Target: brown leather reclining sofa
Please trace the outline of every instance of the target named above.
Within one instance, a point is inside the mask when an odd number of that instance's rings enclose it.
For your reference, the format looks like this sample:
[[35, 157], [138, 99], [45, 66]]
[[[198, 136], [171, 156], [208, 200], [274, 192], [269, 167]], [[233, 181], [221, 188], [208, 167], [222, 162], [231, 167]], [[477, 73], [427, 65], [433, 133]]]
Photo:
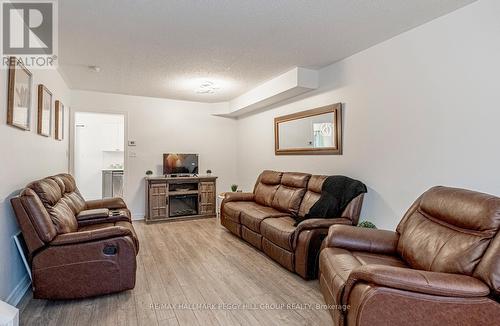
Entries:
[[68, 299], [88, 297], [131, 289], [135, 287], [136, 261], [139, 245], [130, 217], [130, 212], [121, 198], [85, 201], [78, 190], [72, 176], [68, 174], [60, 174], [30, 183], [17, 197], [10, 199], [28, 249], [32, 273], [34, 297], [49, 299]]
[[500, 325], [500, 305], [498, 301], [500, 290], [500, 198], [485, 194], [456, 188], [434, 187], [426, 192], [412, 205], [399, 224], [396, 232], [336, 225], [331, 227], [320, 255], [320, 288], [330, 309], [335, 325]]
[[303, 217], [320, 197], [322, 185], [327, 176], [313, 175], [302, 173], [264, 171], [258, 178], [253, 193], [227, 193], [221, 205], [221, 223], [231, 232], [265, 253], [270, 257], [289, 270], [307, 279], [317, 278], [317, 263], [320, 246], [327, 233], [330, 226], [334, 224], [341, 224], [356, 225], [360, 214], [363, 198], [362, 194], [352, 200], [340, 216], [329, 218], [312, 218], [301, 222], [298, 226], [294, 226], [295, 220], [292, 216]]

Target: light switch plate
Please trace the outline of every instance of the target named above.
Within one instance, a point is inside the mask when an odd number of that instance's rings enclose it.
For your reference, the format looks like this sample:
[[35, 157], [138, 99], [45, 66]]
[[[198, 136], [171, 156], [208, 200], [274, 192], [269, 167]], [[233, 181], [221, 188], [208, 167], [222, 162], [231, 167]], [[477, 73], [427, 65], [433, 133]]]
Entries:
[[129, 157], [136, 157], [137, 155], [138, 154], [134, 151], [130, 151], [128, 154]]

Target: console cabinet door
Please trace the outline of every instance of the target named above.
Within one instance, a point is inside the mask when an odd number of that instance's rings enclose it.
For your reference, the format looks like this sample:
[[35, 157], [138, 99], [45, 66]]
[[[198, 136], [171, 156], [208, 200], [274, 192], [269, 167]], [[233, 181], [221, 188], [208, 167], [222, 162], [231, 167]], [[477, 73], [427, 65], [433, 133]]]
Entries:
[[167, 183], [156, 183], [150, 184], [149, 191], [149, 219], [155, 219], [168, 217], [168, 213], [167, 190]]
[[200, 200], [199, 201], [199, 215], [215, 215], [215, 182], [200, 182], [199, 191]]

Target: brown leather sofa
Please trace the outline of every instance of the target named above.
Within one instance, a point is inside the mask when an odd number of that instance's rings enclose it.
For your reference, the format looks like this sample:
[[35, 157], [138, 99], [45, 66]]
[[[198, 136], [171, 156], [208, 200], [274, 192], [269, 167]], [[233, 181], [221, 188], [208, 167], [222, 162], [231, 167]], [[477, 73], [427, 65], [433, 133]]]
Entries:
[[303, 173], [264, 171], [258, 178], [253, 193], [227, 193], [221, 205], [221, 223], [231, 232], [265, 253], [284, 267], [306, 279], [312, 279], [317, 277], [317, 265], [320, 246], [327, 233], [330, 226], [334, 224], [340, 224], [357, 225], [363, 201], [363, 194], [352, 200], [340, 216], [328, 219], [324, 218], [318, 218], [308, 219], [295, 226], [295, 220], [292, 216], [303, 217], [320, 197], [321, 189], [326, 176], [314, 175]]
[[500, 198], [467, 190], [443, 187], [435, 187], [424, 193], [410, 208], [398, 226], [396, 232], [336, 225], [331, 227], [320, 255], [320, 287], [326, 301], [330, 306], [335, 325], [500, 325], [500, 305], [497, 298], [500, 293]]
[[67, 299], [82, 298], [132, 289], [135, 285], [136, 257], [139, 247], [137, 237], [131, 223], [130, 212], [121, 198], [85, 201], [78, 190], [72, 176], [68, 174], [60, 174], [30, 183], [17, 197], [10, 199], [28, 249], [32, 272], [34, 297], [49, 299]]

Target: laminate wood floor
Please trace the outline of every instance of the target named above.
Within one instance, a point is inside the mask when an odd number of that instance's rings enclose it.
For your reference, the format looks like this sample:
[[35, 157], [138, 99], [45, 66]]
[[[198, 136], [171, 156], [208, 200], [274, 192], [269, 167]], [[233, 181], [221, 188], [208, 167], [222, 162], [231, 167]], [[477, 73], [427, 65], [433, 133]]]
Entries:
[[27, 325], [235, 325], [328, 325], [332, 323], [328, 312], [324, 307], [324, 301], [319, 289], [318, 281], [305, 281], [298, 276], [289, 272], [257, 250], [219, 226], [214, 219], [152, 224], [134, 222], [141, 246], [138, 257], [137, 280], [135, 290], [84, 300], [51, 301], [26, 298], [21, 305], [21, 325]]

